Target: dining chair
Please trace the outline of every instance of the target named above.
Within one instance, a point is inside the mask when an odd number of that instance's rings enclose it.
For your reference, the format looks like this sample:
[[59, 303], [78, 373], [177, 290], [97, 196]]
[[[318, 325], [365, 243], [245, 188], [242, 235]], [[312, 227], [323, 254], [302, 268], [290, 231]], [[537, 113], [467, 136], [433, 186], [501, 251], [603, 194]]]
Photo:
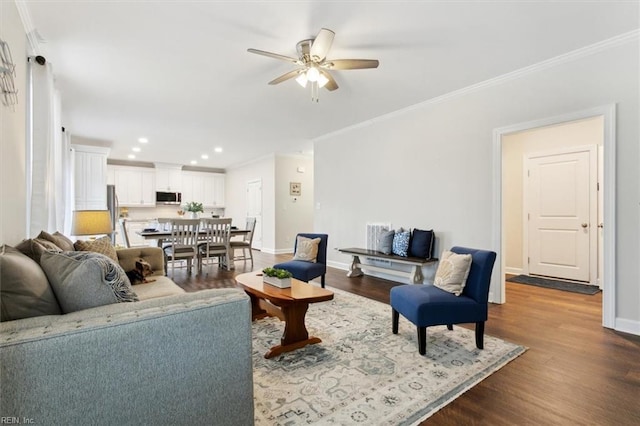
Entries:
[[171, 235], [168, 242], [163, 248], [167, 261], [172, 261], [171, 272], [173, 278], [176, 261], [185, 260], [187, 264], [187, 273], [191, 273], [192, 264], [197, 255], [198, 249], [198, 239], [200, 219], [169, 219], [171, 230]]
[[[225, 266], [227, 270], [231, 270], [230, 253], [230, 240], [231, 218], [205, 218], [201, 220], [201, 231], [206, 231], [205, 241], [198, 244], [198, 269], [200, 273], [205, 259], [218, 258], [218, 266]], [[212, 262], [208, 262], [209, 267]]]
[[[251, 266], [253, 266], [252, 242], [253, 238], [256, 224], [256, 217], [247, 217], [246, 222], [245, 229], [249, 231], [248, 233], [244, 235], [242, 240], [234, 241], [230, 241], [230, 247], [233, 261], [238, 260], [244, 260], [251, 259]], [[235, 255], [235, 249], [242, 249], [244, 255], [237, 257]], [[247, 258], [246, 251], [247, 249], [249, 253], [249, 258]]]

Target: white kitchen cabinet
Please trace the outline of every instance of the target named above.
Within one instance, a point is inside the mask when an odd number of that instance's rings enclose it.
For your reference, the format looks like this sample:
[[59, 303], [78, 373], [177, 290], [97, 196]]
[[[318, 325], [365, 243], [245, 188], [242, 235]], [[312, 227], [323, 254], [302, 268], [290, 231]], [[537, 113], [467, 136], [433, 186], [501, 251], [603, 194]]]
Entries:
[[113, 171], [116, 190], [120, 207], [155, 207], [155, 169], [139, 167], [119, 166], [109, 166]]
[[155, 183], [157, 191], [166, 192], [180, 192], [182, 184], [182, 175], [181, 166], [161, 166], [156, 163], [155, 174]]
[[224, 207], [224, 192], [225, 178], [224, 174], [201, 172], [188, 172], [182, 172], [182, 201], [185, 203], [193, 201], [202, 203], [205, 208]]
[[107, 207], [107, 195], [106, 191], [107, 179], [107, 157], [109, 152], [108, 148], [78, 145], [72, 145], [74, 160], [74, 178], [75, 210], [105, 210]]

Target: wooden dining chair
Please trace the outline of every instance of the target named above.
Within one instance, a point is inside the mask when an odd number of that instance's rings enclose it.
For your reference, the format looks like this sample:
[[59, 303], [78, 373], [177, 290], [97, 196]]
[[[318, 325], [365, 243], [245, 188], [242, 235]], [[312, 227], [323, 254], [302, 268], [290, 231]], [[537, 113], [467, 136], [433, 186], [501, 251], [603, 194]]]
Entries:
[[[205, 259], [218, 258], [218, 267], [223, 266], [228, 270], [231, 270], [230, 253], [230, 240], [231, 218], [206, 218], [201, 220], [201, 231], [206, 231], [205, 240], [198, 245], [198, 269], [200, 273]], [[210, 260], [207, 265], [210, 266], [212, 262]]]
[[[251, 266], [253, 266], [252, 242], [253, 238], [256, 224], [256, 217], [248, 217], [246, 220], [245, 230], [246, 228], [249, 232], [244, 235], [242, 240], [234, 241], [230, 241], [230, 247], [233, 261], [238, 260], [244, 260], [251, 259]], [[243, 252], [241, 256], [236, 257], [235, 254], [236, 249], [242, 249]], [[246, 250], [248, 250], [249, 256], [248, 258]]]
[[187, 273], [191, 273], [192, 264], [197, 255], [198, 249], [198, 239], [200, 219], [168, 219], [171, 226], [171, 235], [169, 240], [163, 249], [167, 260], [172, 262], [171, 269], [172, 278], [173, 278], [176, 261], [185, 260], [187, 264]]

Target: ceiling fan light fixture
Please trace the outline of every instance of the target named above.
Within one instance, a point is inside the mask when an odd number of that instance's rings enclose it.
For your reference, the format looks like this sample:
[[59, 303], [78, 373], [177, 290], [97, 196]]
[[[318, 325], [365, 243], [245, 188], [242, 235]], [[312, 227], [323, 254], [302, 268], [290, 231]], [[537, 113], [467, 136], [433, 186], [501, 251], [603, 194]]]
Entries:
[[329, 80], [324, 74], [320, 74], [318, 77], [317, 82], [319, 88], [323, 88], [328, 82]]
[[304, 88], [306, 88], [307, 82], [307, 77], [306, 73], [302, 72], [304, 73], [300, 73], [300, 75], [296, 78], [296, 82], [301, 86]]
[[318, 69], [314, 66], [312, 67], [311, 67], [307, 70], [306, 75], [307, 80], [313, 82], [317, 81], [320, 75], [320, 73]]

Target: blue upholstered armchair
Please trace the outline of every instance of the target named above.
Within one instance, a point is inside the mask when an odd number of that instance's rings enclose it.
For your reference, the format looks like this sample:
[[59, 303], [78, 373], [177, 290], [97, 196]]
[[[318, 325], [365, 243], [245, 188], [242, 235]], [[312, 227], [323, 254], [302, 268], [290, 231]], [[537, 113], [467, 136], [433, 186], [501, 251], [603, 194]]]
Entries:
[[488, 295], [492, 271], [496, 256], [496, 252], [460, 247], [453, 247], [451, 251], [458, 254], [472, 254], [472, 261], [470, 271], [463, 292], [458, 296], [431, 285], [403, 285], [392, 288], [390, 294], [390, 302], [392, 309], [392, 330], [394, 334], [398, 334], [398, 323], [400, 314], [417, 326], [419, 353], [423, 355], [426, 353], [426, 327], [437, 325], [446, 325], [450, 331], [453, 324], [466, 323], [476, 323], [475, 334], [476, 345], [479, 349], [483, 349], [484, 325], [488, 317]]
[[301, 260], [294, 260], [274, 265], [274, 268], [283, 269], [290, 271], [294, 278], [303, 281], [308, 282], [317, 277], [321, 277], [321, 287], [325, 288], [325, 282], [328, 234], [321, 234], [301, 233], [296, 236], [296, 240], [294, 248], [294, 253], [297, 248], [298, 236], [306, 237], [311, 239], [320, 238], [320, 242], [318, 248], [317, 258], [315, 263]]

